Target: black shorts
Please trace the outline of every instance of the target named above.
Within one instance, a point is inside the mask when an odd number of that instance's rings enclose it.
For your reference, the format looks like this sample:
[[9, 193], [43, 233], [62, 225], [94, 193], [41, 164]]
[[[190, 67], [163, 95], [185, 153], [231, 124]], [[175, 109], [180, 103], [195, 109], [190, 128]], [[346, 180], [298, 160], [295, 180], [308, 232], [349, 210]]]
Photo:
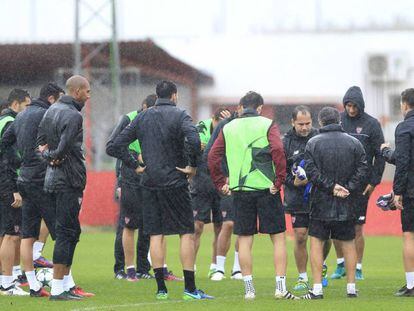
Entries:
[[193, 210], [194, 220], [202, 222], [206, 224], [213, 222], [213, 223], [218, 224], [222, 223], [222, 218], [220, 208], [220, 204], [221, 200], [220, 196], [216, 193], [205, 193], [207, 194], [200, 193], [192, 194], [192, 206]]
[[22, 215], [22, 211], [21, 207], [19, 208], [13, 208], [11, 205], [14, 201], [13, 193], [2, 193], [0, 196], [0, 204], [2, 216], [1, 231], [6, 235], [11, 235], [16, 236], [21, 234]]
[[294, 214], [292, 212], [291, 217], [292, 227], [295, 228], [309, 228], [310, 216], [308, 213], [304, 213]]
[[359, 193], [355, 195], [354, 202], [354, 208], [356, 219], [355, 224], [360, 225], [362, 225], [366, 223], [366, 219], [367, 211], [368, 207], [369, 197], [362, 195], [362, 193]]
[[19, 183], [18, 188], [23, 200], [22, 209], [22, 238], [33, 238], [38, 239], [40, 231], [41, 222], [42, 218], [46, 224], [52, 239], [55, 240], [55, 233], [56, 217], [55, 202], [50, 193], [44, 192], [42, 184], [38, 185], [33, 183]]
[[235, 213], [234, 228], [234, 234], [239, 235], [253, 235], [257, 233], [272, 234], [282, 233], [286, 231], [285, 215], [281, 200], [280, 193], [273, 195], [267, 190], [265, 191], [257, 191], [233, 192]]
[[120, 205], [122, 217], [122, 226], [131, 229], [143, 229], [143, 207], [142, 192], [142, 188], [126, 185], [121, 186], [121, 198]]
[[142, 189], [143, 201], [143, 207], [144, 233], [148, 235], [157, 235], [190, 234], [194, 233], [194, 220], [189, 190], [187, 185], [175, 188], [162, 189]]
[[233, 195], [227, 196], [228, 195], [221, 195], [220, 208], [223, 222], [232, 221], [234, 221], [235, 214], [234, 209], [234, 202]]
[[402, 231], [405, 232], [414, 232], [414, 199], [409, 199], [411, 198], [404, 199], [403, 197], [403, 205], [404, 209], [401, 212], [401, 217]]
[[326, 221], [320, 220], [310, 219], [309, 228], [308, 232], [309, 236], [315, 237], [321, 240], [325, 241], [329, 239], [334, 239], [344, 241], [349, 241], [355, 239], [355, 220], [341, 221]]

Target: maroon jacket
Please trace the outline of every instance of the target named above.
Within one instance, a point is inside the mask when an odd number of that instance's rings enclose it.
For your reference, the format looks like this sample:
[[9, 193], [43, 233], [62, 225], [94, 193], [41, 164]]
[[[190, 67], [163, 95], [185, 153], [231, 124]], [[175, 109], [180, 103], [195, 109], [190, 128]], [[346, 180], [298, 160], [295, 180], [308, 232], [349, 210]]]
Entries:
[[[276, 179], [274, 182], [275, 187], [279, 190], [284, 182], [286, 177], [286, 161], [283, 144], [282, 143], [279, 130], [276, 124], [272, 124], [268, 132], [268, 137], [271, 156], [276, 169]], [[226, 176], [223, 174], [221, 165], [223, 157], [225, 156], [225, 143], [223, 133], [223, 131], [221, 131], [208, 155], [208, 165], [211, 176], [216, 188], [220, 191], [226, 183]]]

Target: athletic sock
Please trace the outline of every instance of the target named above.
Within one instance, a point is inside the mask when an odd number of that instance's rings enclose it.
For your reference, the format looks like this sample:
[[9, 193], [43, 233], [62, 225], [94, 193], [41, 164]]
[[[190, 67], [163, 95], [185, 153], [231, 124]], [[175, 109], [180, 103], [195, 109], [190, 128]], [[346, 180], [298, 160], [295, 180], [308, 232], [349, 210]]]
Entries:
[[39, 282], [36, 278], [35, 271], [26, 271], [25, 274], [27, 278], [29, 285], [30, 289], [36, 291], [38, 291], [41, 287], [41, 286]]
[[63, 283], [63, 279], [54, 279], [52, 280], [51, 295], [54, 296], [59, 295], [63, 293], [64, 292]]
[[222, 271], [224, 274], [225, 270], [225, 265], [226, 257], [224, 256], [216, 256], [216, 267], [217, 271]]
[[358, 270], [362, 270], [362, 263], [357, 263], [356, 266], [357, 271]]
[[356, 288], [355, 283], [347, 283], [347, 293], [350, 294], [356, 294]]
[[20, 275], [22, 275], [22, 273], [21, 266], [19, 265], [15, 266], [13, 266], [12, 274], [15, 280], [16, 279], [18, 279], [16, 278]]
[[13, 285], [14, 277], [11, 275], [12, 276], [4, 275], [2, 277], [2, 285], [3, 289], [9, 288], [9, 287]]
[[130, 278], [136, 278], [136, 271], [135, 266], [128, 266], [127, 269], [127, 277]]
[[327, 260], [324, 260], [323, 265], [323, 266], [327, 266], [326, 261]]
[[147, 259], [150, 265], [151, 266], [152, 266], [152, 262], [150, 254], [150, 252], [148, 252]]
[[167, 264], [164, 264], [163, 269], [162, 267], [164, 274], [164, 275], [168, 275], [168, 269]]
[[196, 289], [194, 271], [184, 270], [183, 270], [184, 279], [185, 283], [185, 290], [189, 291], [190, 292], [194, 292]]
[[322, 295], [323, 293], [323, 288], [321, 283], [314, 283], [312, 292], [313, 292], [314, 295]]
[[255, 289], [254, 287], [252, 275], [245, 275], [247, 276], [243, 276], [243, 280], [245, 285], [245, 293], [246, 293], [250, 292], [255, 293]]
[[345, 264], [344, 263], [345, 260], [344, 257], [340, 258], [337, 258], [337, 265]]
[[407, 289], [413, 289], [414, 287], [414, 272], [406, 272], [406, 277]]
[[242, 271], [241, 270], [239, 262], [239, 253], [236, 251], [235, 250], [234, 257], [234, 262], [232, 271], [234, 272], [238, 271]]
[[161, 291], [167, 292], [167, 290], [164, 279], [164, 268], [154, 268], [154, 274], [156, 279], [158, 290], [158, 292]]
[[33, 243], [33, 261], [37, 260], [40, 256], [41, 258], [41, 253], [43, 249], [44, 245], [44, 243], [37, 241]]
[[304, 273], [299, 273], [299, 278], [307, 282], [308, 281], [308, 277], [307, 272], [302, 272]]
[[72, 276], [71, 272], [70, 270], [69, 274], [64, 276], [63, 281], [63, 285], [64, 291], [68, 291], [74, 287], [75, 287], [75, 283]]
[[286, 277], [284, 276], [276, 276], [276, 292], [283, 293], [285, 293], [287, 291], [286, 288]]
[[[210, 268], [210, 270], [217, 270], [217, 265], [215, 263], [211, 263]], [[195, 272], [195, 269], [194, 270]]]

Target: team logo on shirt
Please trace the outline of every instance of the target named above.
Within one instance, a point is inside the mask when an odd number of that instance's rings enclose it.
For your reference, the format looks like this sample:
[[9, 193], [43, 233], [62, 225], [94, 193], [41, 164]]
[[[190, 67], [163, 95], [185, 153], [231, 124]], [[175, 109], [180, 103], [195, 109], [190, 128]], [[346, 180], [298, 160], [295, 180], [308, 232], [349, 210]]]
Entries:
[[227, 214], [227, 211], [222, 211], [222, 217], [225, 218]]
[[127, 225], [130, 221], [130, 218], [126, 217], [125, 218], [125, 222]]
[[361, 133], [363, 128], [361, 127], [357, 127], [356, 130], [356, 131], [359, 135]]
[[299, 154], [299, 150], [295, 150], [297, 151], [294, 151], [293, 155], [295, 155]]

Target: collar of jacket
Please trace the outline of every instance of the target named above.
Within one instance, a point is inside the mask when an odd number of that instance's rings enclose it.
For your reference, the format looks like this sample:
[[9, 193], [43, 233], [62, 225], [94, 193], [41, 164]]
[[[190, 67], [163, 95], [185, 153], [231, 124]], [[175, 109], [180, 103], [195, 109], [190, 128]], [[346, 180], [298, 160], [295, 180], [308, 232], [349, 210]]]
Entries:
[[58, 100], [62, 103], [66, 104], [70, 104], [74, 106], [78, 111], [81, 111], [84, 106], [84, 103], [77, 102], [74, 98], [68, 95], [64, 95]]
[[250, 108], [244, 108], [242, 113], [240, 117], [246, 117], [259, 116], [259, 114], [258, 114], [256, 109]]
[[293, 127], [286, 133], [286, 137], [287, 136], [295, 137], [299, 139], [307, 140], [316, 135], [318, 130], [312, 127], [310, 132], [309, 133], [306, 137], [298, 135], [294, 127]]
[[404, 119], [405, 120], [414, 116], [414, 109], [412, 110], [410, 110], [406, 115]]
[[7, 108], [3, 110], [1, 114], [1, 116], [5, 116], [6, 115], [10, 116], [14, 118], [16, 117], [18, 113], [13, 110], [9, 108]]
[[341, 125], [339, 124], [330, 124], [326, 126], [325, 126], [321, 128], [320, 129], [321, 134], [323, 132], [330, 132], [337, 131], [344, 132], [344, 131]]
[[50, 107], [50, 103], [40, 98], [36, 98], [38, 99], [35, 99], [31, 102], [29, 106], [36, 106], [47, 109]]
[[160, 98], [159, 97], [156, 101], [155, 105], [158, 106], [165, 105], [169, 105], [176, 106], [176, 104], [169, 99]]

